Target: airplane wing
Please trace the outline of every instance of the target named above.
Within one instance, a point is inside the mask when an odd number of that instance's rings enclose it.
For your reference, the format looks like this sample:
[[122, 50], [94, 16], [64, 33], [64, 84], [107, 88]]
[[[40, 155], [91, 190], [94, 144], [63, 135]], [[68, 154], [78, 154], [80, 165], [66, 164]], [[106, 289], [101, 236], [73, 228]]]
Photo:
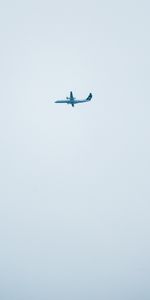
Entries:
[[71, 90], [70, 95], [70, 99], [71, 99], [75, 98], [73, 96], [73, 92]]

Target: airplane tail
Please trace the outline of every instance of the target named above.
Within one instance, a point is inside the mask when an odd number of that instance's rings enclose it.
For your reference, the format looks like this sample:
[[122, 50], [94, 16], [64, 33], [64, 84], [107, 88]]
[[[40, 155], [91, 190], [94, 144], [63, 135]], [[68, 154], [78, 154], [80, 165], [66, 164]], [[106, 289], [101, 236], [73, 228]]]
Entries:
[[86, 100], [89, 101], [92, 99], [92, 93], [90, 93], [88, 97], [87, 96]]

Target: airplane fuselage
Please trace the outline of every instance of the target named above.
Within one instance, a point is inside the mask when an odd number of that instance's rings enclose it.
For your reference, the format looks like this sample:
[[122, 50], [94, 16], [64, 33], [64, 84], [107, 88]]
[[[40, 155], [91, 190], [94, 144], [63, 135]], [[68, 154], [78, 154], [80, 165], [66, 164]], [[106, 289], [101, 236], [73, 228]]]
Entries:
[[78, 100], [74, 97], [72, 91], [70, 93], [70, 97], [66, 97], [66, 100], [58, 100], [54, 102], [57, 103], [64, 103], [72, 105], [73, 108], [75, 105], [75, 104], [87, 102], [91, 101], [92, 97], [92, 96], [91, 92], [88, 97], [86, 99]]

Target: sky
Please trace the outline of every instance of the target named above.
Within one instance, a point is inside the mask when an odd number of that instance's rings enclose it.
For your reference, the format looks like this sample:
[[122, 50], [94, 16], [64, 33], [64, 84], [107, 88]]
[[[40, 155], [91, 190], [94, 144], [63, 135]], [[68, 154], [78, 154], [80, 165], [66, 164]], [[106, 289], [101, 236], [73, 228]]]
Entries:
[[[100, 299], [107, 300], [150, 300], [149, 278], [150, 274], [150, 220], [149, 216], [150, 206], [150, 189], [149, 185], [150, 171], [150, 145], [149, 136], [150, 120], [149, 116], [150, 46], [149, 36], [150, 22], [149, 15], [150, 5], [148, 1], [116, 1], [95, 1], [67, 1], [2, 0], [0, 4], [0, 85], [0, 184], [0, 300], [50, 300], [82, 300]], [[53, 101], [67, 97], [72, 89], [76, 98], [86, 98], [91, 91], [94, 97], [91, 102], [72, 107], [67, 105], [58, 105]]]

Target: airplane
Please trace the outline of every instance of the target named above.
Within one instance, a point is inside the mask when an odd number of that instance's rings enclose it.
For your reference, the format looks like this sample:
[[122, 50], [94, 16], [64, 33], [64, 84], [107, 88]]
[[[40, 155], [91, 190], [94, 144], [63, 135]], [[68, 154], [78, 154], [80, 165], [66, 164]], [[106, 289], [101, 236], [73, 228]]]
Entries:
[[80, 103], [89, 102], [92, 98], [92, 93], [90, 93], [88, 97], [85, 99], [79, 100], [75, 100], [77, 99], [73, 96], [73, 92], [71, 90], [70, 95], [70, 97], [66, 97], [66, 100], [59, 100], [55, 101], [55, 103], [59, 103], [63, 104], [65, 103], [73, 105], [71, 106], [74, 107], [74, 105]]

